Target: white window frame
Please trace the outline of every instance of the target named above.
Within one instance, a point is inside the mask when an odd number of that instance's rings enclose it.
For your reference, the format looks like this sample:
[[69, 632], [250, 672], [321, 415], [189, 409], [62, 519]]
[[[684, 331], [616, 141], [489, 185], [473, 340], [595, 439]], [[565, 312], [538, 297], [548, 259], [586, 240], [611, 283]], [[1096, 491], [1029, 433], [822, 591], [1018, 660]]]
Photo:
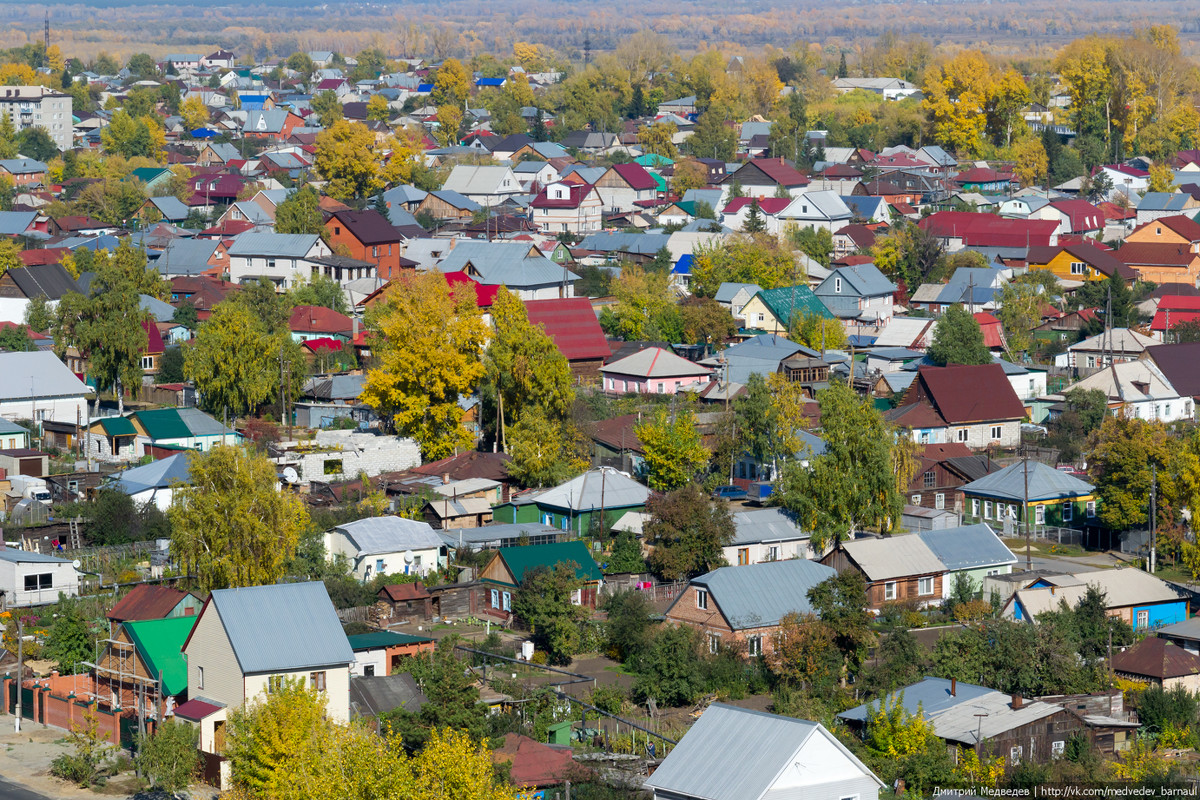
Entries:
[[992, 519], [992, 502], [988, 500], [984, 500], [984, 504], [983, 519]]
[[972, 514], [973, 517], [978, 518], [980, 515], [980, 500], [972, 498], [971, 502]]
[[884, 601], [891, 601], [897, 599], [897, 582], [894, 581], [884, 582]]
[[696, 593], [696, 600], [697, 608], [703, 610], [708, 610], [708, 591], [705, 589], [698, 589]]
[[753, 635], [748, 637], [747, 638], [747, 654], [751, 657], [758, 657], [763, 654], [762, 643], [762, 639], [761, 635]]
[[935, 496], [935, 509], [940, 510], [944, 510], [945, 506], [945, 493], [936, 493]]
[[1011, 747], [1010, 752], [1010, 765], [1015, 766], [1020, 764], [1023, 756], [1023, 747], [1019, 745]]
[[960, 443], [967, 443], [969, 440], [969, 429], [963, 428], [956, 431], [956, 441]]
[[1086, 502], [1086, 514], [1087, 518], [1095, 518], [1096, 514], [1096, 500], [1091, 500]]
[[995, 425], [991, 426], [990, 435], [992, 441], [999, 441], [1002, 439], [1002, 435], [1003, 429], [1001, 425]]
[[204, 666], [197, 666], [197, 689], [204, 689]]
[[1052, 757], [1057, 758], [1063, 756], [1065, 752], [1065, 740], [1057, 740], [1051, 742], [1051, 753]]
[[1040, 504], [1035, 506], [1035, 524], [1040, 525], [1045, 525], [1045, 505]]
[[1073, 520], [1073, 503], [1070, 501], [1065, 501], [1062, 506], [1062, 521], [1069, 522]]
[[934, 578], [930, 576], [928, 577], [922, 577], [918, 579], [918, 596], [928, 596], [934, 594]]
[[708, 648], [710, 654], [715, 654], [719, 652], [721, 641], [721, 634], [709, 632], [708, 635]]
[[1136, 627], [1143, 629], [1149, 626], [1149, 611], [1144, 609], [1136, 611], [1135, 618]]
[[921, 494], [915, 494], [910, 496], [910, 505], [917, 506], [921, 505]]

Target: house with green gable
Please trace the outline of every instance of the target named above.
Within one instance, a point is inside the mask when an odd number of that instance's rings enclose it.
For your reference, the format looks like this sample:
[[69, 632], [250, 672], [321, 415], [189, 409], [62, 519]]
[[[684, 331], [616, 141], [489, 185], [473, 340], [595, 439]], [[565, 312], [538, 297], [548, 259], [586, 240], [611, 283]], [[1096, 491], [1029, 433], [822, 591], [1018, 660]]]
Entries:
[[143, 696], [154, 702], [160, 689], [164, 701], [186, 695], [188, 687], [186, 662], [181, 651], [197, 620], [195, 615], [148, 620], [123, 622], [108, 643], [97, 664], [97, 682], [119, 697], [121, 707], [135, 707]]
[[152, 449], [169, 450], [194, 450], [207, 451], [219, 444], [237, 444], [241, 439], [241, 435], [199, 409], [185, 407], [136, 411], [130, 414], [129, 418], [137, 432], [139, 443], [145, 453]]
[[963, 524], [968, 525], [982, 522], [1008, 534], [1020, 534], [1023, 530], [1024, 521], [1028, 518], [1032, 529], [1055, 527], [1078, 529], [1099, 527], [1096, 490], [1094, 486], [1074, 475], [1033, 460], [1026, 459], [959, 487], [964, 496]]
[[651, 493], [647, 487], [611, 468], [601, 467], [588, 471], [577, 477], [558, 486], [514, 497], [508, 502], [495, 507], [493, 519], [497, 523], [540, 523], [583, 536], [596, 525], [608, 531], [626, 512], [643, 510]]
[[792, 320], [811, 315], [824, 319], [835, 319], [834, 315], [806, 284], [758, 291], [741, 310], [745, 330], [766, 333], [787, 334], [790, 329]]
[[528, 574], [537, 569], [552, 569], [561, 564], [575, 564], [575, 576], [583, 585], [573, 593], [572, 604], [595, 608], [598, 590], [603, 581], [603, 574], [583, 541], [574, 540], [564, 542], [499, 548], [479, 573], [483, 595], [475, 606], [483, 612], [495, 616], [505, 616], [511, 611], [513, 594]]
[[157, 167], [141, 167], [132, 170], [125, 180], [130, 181], [137, 181], [143, 184], [147, 193], [151, 194], [159, 188], [167, 186], [174, 175], [170, 169]]

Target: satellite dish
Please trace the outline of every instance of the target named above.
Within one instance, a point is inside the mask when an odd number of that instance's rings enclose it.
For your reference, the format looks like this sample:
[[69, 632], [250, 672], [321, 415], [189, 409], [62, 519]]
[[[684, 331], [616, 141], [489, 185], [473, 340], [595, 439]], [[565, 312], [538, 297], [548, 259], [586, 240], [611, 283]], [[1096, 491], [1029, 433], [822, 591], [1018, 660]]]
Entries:
[[403, 556], [404, 560], [406, 564], [411, 564], [413, 561], [413, 554], [411, 550], [406, 550]]
[[298, 474], [295, 468], [289, 466], [284, 469], [282, 473], [282, 478], [285, 483], [292, 484], [298, 482], [299, 478]]
[[80, 559], [75, 559], [72, 563], [73, 567], [77, 570], [81, 567], [82, 563]]

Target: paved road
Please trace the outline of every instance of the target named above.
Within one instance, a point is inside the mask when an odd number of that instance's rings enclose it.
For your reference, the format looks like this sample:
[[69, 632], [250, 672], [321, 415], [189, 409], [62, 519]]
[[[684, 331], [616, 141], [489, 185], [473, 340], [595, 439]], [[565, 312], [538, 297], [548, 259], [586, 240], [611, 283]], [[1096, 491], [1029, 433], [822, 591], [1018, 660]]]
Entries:
[[0, 775], [0, 800], [51, 800], [49, 798], [10, 781], [6, 778]]

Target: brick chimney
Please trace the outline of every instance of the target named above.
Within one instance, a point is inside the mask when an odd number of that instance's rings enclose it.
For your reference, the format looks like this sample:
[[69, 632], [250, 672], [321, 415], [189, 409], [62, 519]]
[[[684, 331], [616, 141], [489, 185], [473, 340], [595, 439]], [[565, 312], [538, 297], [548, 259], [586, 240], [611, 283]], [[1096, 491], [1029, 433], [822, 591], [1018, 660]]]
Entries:
[[1023, 698], [1021, 694], [1017, 693], [1013, 693], [1011, 696], [1011, 707], [1013, 711], [1023, 709]]

